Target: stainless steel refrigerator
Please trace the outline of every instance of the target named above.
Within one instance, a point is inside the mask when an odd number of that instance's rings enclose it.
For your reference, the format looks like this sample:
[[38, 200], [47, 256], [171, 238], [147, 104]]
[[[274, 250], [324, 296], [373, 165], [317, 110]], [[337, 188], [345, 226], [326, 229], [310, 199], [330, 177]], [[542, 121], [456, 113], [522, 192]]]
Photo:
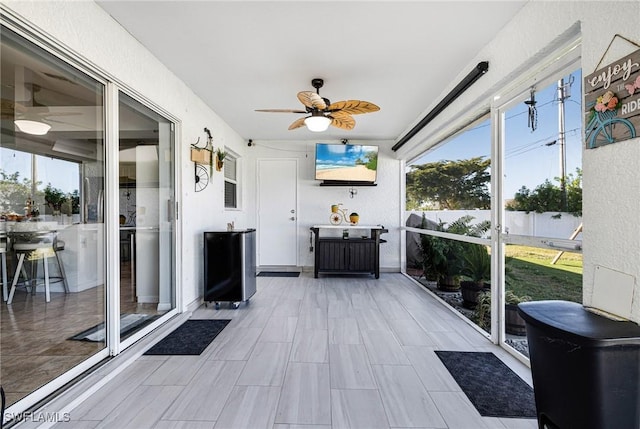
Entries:
[[247, 302], [256, 293], [256, 272], [255, 229], [248, 229], [244, 230], [218, 231], [204, 232], [204, 303], [214, 302], [217, 309], [220, 302], [229, 302], [233, 308], [238, 308], [241, 302]]

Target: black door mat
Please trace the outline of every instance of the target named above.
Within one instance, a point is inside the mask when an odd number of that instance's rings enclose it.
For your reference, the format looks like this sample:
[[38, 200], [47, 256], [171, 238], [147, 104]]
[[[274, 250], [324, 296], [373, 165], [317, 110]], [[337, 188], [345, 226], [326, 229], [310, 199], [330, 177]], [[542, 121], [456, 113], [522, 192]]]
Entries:
[[435, 351], [435, 352], [461, 388], [482, 416], [499, 417], [530, 418], [537, 418], [533, 389], [504, 363], [491, 352], [471, 352]]
[[230, 321], [226, 319], [194, 319], [188, 320], [144, 353], [146, 355], [200, 355]]
[[281, 271], [273, 272], [269, 272], [263, 271], [258, 274], [258, 277], [299, 277], [300, 273], [301, 272], [279, 272]]

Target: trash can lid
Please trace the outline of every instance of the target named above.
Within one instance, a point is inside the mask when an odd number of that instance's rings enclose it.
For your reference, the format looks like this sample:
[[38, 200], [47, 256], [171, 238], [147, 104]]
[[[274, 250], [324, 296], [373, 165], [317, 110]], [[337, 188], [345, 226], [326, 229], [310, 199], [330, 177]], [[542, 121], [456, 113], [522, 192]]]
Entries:
[[525, 302], [518, 305], [518, 312], [526, 323], [542, 329], [547, 329], [549, 333], [561, 337], [569, 337], [574, 341], [579, 341], [584, 345], [612, 345], [633, 344], [640, 345], [640, 326], [634, 322], [626, 321], [616, 321], [589, 311], [580, 304], [574, 302], [549, 300], [551, 301], [544, 301]]

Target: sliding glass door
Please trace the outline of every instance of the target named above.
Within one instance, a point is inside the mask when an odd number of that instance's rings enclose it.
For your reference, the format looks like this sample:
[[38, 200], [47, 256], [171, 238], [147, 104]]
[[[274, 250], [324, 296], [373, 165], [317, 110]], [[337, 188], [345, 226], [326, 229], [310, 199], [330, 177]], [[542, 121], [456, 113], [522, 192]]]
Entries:
[[19, 27], [2, 25], [0, 42], [2, 117], [0, 139], [0, 243], [2, 294], [0, 309], [0, 384], [7, 394], [7, 415], [14, 415], [31, 407], [110, 355], [115, 355], [176, 313], [175, 194], [175, 121], [119, 90], [118, 85], [101, 78], [99, 72], [68, 63], [63, 54], [55, 55], [21, 35]]
[[119, 96], [119, 209], [120, 247], [120, 339], [126, 338], [175, 307], [175, 291], [173, 275], [174, 245], [173, 234], [174, 181], [173, 166], [174, 126], [170, 121], [120, 91]]
[[69, 381], [77, 367], [97, 362], [107, 356], [106, 317], [105, 254], [106, 248], [104, 219], [106, 171], [105, 166], [105, 83], [73, 67], [3, 25], [0, 40], [2, 121], [0, 139], [0, 252], [2, 256], [3, 301], [0, 306], [0, 383], [6, 392], [8, 407], [21, 400], [26, 408], [60, 386], [63, 374]]

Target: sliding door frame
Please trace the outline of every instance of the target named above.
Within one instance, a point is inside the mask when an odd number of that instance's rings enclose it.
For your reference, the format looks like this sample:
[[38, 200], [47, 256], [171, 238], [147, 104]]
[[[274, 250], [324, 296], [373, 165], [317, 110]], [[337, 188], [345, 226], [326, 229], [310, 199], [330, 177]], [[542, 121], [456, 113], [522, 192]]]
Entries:
[[[105, 313], [107, 331], [106, 344], [104, 348], [67, 371], [8, 407], [5, 411], [7, 415], [17, 415], [45, 400], [55, 392], [82, 375], [110, 356], [115, 356], [173, 317], [184, 311], [181, 282], [181, 254], [178, 250], [182, 243], [182, 234], [181, 221], [178, 216], [181, 211], [181, 173], [180, 168], [182, 157], [180, 146], [182, 128], [180, 120], [129, 86], [113, 75], [71, 49], [63, 45], [53, 37], [22, 18], [4, 5], [0, 4], [0, 24], [57, 58], [102, 84], [104, 88], [104, 123], [105, 195], [104, 219], [103, 230], [105, 239], [104, 246], [105, 277], [104, 281]], [[118, 94], [120, 90], [173, 123], [174, 138], [173, 145], [173, 200], [170, 209], [172, 216], [173, 228], [172, 239], [173, 255], [172, 284], [174, 288], [175, 306], [155, 321], [123, 341], [119, 341], [119, 293], [119, 246], [118, 177], [119, 173], [118, 132]]]
[[[546, 249], [558, 249], [549, 245], [545, 237], [538, 237], [510, 234], [505, 229], [505, 211], [503, 193], [505, 165], [506, 127], [505, 116], [508, 110], [530, 98], [530, 87], [543, 88], [581, 67], [580, 62], [580, 38], [566, 47], [566, 52], [553, 63], [540, 70], [533, 80], [522, 84], [517, 89], [495, 99], [491, 111], [492, 141], [492, 248], [492, 279], [498, 280], [494, 290], [492, 288], [492, 303], [491, 340], [529, 366], [529, 359], [516, 351], [506, 343], [505, 320], [505, 250], [507, 244], [513, 244]], [[553, 241], [564, 241], [558, 238]]]

